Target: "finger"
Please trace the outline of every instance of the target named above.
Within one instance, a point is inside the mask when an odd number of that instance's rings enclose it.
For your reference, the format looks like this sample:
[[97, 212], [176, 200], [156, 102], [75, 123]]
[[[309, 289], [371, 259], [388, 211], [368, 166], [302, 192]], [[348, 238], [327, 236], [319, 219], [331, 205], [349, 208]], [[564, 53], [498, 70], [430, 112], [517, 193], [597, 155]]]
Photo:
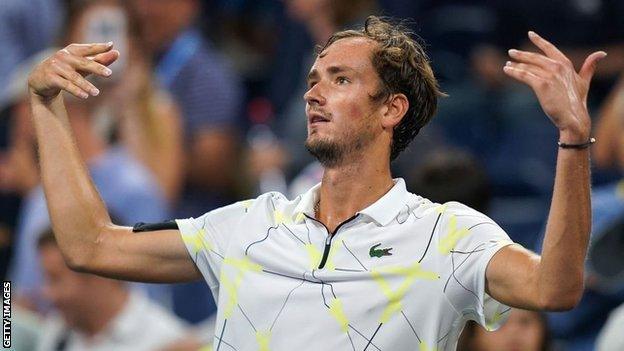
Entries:
[[558, 48], [548, 41], [540, 36], [536, 33], [532, 31], [528, 31], [528, 36], [531, 41], [550, 58], [562, 62], [569, 62], [569, 60]]
[[113, 46], [112, 41], [107, 43], [101, 43], [79, 44], [70, 44], [61, 51], [66, 51], [71, 54], [84, 57], [87, 56], [91, 56], [103, 53], [111, 50]]
[[64, 90], [77, 97], [83, 99], [89, 98], [89, 94], [71, 82], [59, 76], [54, 76], [52, 79], [54, 84], [60, 87]]
[[88, 59], [83, 57], [72, 55], [67, 55], [65, 62], [71, 66], [75, 71], [79, 71], [84, 76], [91, 74], [107, 77], [111, 75], [112, 71], [107, 67], [97, 62]]
[[535, 90], [536, 87], [544, 81], [544, 80], [529, 71], [523, 70], [509, 66], [505, 66], [503, 69], [506, 74], [511, 77], [530, 86]]
[[531, 52], [518, 50], [514, 49], [510, 49], [508, 52], [509, 56], [515, 60], [520, 62], [532, 64], [541, 67], [546, 70], [551, 69], [558, 63], [555, 60], [543, 55]]
[[72, 67], [67, 64], [58, 64], [55, 68], [56, 72], [62, 77], [66, 80], [71, 82], [78, 87], [84, 91], [89, 93], [94, 96], [99, 95], [99, 90], [92, 83], [87, 80], [79, 73], [75, 71]]
[[114, 62], [118, 59], [120, 55], [119, 51], [115, 50], [112, 50], [107, 52], [99, 54], [89, 58], [90, 59], [101, 64], [105, 66], [108, 66]]
[[547, 79], [549, 75], [547, 71], [540, 67], [536, 65], [530, 64], [507, 61], [506, 66], [507, 66], [518, 69], [527, 71], [541, 78], [546, 79]]
[[587, 57], [579, 73], [580, 77], [584, 80], [588, 82], [592, 79], [594, 73], [598, 62], [607, 56], [607, 53], [603, 51], [599, 51], [591, 54]]

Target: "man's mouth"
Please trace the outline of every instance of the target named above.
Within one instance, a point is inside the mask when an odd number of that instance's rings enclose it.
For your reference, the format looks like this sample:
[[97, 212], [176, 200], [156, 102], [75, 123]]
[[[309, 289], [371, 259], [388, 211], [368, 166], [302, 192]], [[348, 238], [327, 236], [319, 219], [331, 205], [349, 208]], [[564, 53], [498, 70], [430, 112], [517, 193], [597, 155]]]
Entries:
[[329, 119], [323, 116], [322, 114], [318, 113], [312, 113], [308, 119], [309, 124], [321, 123], [325, 122], [329, 122]]

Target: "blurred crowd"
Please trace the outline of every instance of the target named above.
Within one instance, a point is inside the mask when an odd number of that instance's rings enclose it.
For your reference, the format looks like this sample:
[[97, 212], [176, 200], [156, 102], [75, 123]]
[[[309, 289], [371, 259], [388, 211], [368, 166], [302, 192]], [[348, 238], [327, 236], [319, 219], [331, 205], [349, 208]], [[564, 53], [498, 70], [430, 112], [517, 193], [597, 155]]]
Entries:
[[438, 202], [457, 200], [477, 208], [497, 221], [514, 241], [539, 252], [551, 196], [557, 150], [557, 130], [543, 113], [531, 90], [506, 78], [502, 70], [510, 47], [532, 50], [526, 34], [531, 29], [557, 44], [578, 68], [588, 54], [599, 49], [609, 53], [599, 66], [590, 91], [589, 104], [597, 143], [593, 147], [593, 229], [587, 264], [586, 292], [579, 306], [570, 312], [545, 314], [514, 309], [506, 326], [490, 334], [469, 323], [459, 344], [460, 350], [624, 350], [624, 181], [624, 2], [620, 0], [409, 0], [1, 0], [0, 13], [0, 272], [13, 285], [15, 350], [198, 349], [213, 342], [212, 320], [215, 306], [205, 282], [172, 285], [128, 284], [68, 270], [56, 247], [39, 178], [26, 84], [28, 72], [42, 59], [70, 43], [112, 42], [121, 54], [110, 79], [93, 79], [102, 93], [83, 102], [66, 95], [65, 99], [77, 145], [98, 189], [116, 223], [125, 225], [199, 216], [212, 209], [268, 191], [279, 191], [293, 197], [320, 181], [322, 169], [305, 150], [306, 124], [303, 97], [307, 72], [315, 58], [315, 49], [337, 30], [361, 25], [370, 13], [403, 19], [423, 39], [443, 91], [450, 96], [440, 100], [438, 114], [393, 165], [394, 176], [405, 178], [409, 190]]

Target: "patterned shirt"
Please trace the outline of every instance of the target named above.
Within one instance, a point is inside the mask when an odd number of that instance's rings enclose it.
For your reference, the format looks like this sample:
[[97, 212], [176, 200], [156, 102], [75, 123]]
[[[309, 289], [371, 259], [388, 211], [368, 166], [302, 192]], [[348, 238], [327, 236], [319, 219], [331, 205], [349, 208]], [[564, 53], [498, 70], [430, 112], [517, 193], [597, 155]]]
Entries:
[[490, 259], [500, 248], [511, 243], [506, 233], [488, 217], [460, 203], [437, 204], [407, 191], [403, 180], [399, 178], [392, 189], [377, 201], [341, 224], [331, 233], [313, 216], [320, 184], [290, 202], [280, 193], [267, 193], [254, 200], [242, 201], [210, 212], [198, 218], [177, 220], [182, 237], [192, 258], [210, 287], [218, 305], [214, 347], [221, 350], [453, 350], [466, 320], [474, 320], [488, 329], [494, 329], [502, 324], [509, 309], [485, 294], [485, 270]]

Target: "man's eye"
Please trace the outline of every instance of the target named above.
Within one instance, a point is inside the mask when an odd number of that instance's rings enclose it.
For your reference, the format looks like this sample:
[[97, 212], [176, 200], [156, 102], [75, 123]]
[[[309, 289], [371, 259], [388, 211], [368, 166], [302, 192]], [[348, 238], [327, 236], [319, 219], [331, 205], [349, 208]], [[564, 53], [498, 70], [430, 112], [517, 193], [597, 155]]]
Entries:
[[337, 79], [337, 83], [340, 84], [344, 84], [349, 82], [349, 80], [345, 77], [338, 77]]
[[308, 89], [310, 89], [317, 84], [315, 83], [317, 82], [311, 81], [313, 82], [309, 82], [308, 85]]

